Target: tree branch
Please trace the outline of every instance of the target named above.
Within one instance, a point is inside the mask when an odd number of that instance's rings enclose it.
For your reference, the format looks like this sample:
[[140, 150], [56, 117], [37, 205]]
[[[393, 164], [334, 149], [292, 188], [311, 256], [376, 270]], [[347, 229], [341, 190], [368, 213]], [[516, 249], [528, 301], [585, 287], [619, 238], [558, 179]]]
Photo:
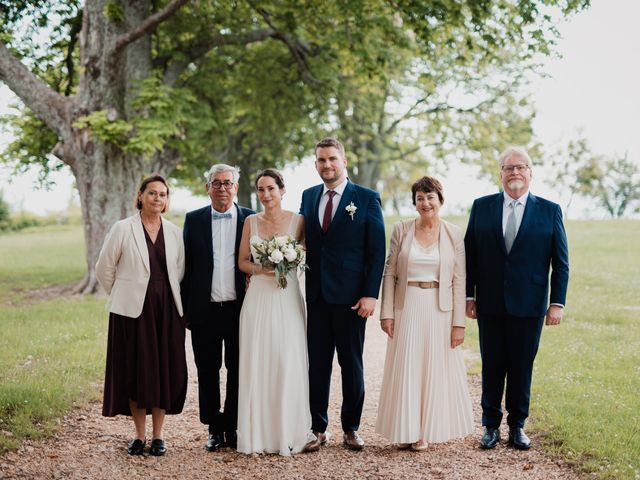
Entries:
[[284, 32], [279, 31], [272, 22], [269, 13], [263, 8], [256, 7], [252, 1], [248, 1], [249, 5], [261, 15], [264, 20], [271, 28], [275, 30], [273, 37], [283, 42], [287, 46], [299, 69], [300, 73], [305, 81], [310, 84], [317, 86], [323, 85], [322, 82], [314, 77], [306, 60], [307, 57], [312, 54], [311, 49], [301, 41]]
[[[245, 45], [261, 41], [274, 36], [276, 32], [271, 28], [266, 28], [235, 34], [219, 34], [215, 36], [191, 45], [181, 52], [186, 56], [186, 60], [178, 61], [171, 63], [165, 72], [164, 78], [167, 85], [174, 85], [182, 72], [192, 63], [203, 57], [212, 50], [218, 47], [228, 45]], [[156, 59], [156, 63], [161, 63], [169, 62], [170, 58]]]
[[161, 23], [176, 13], [178, 9], [185, 5], [190, 0], [172, 0], [164, 9], [150, 16], [139, 25], [132, 30], [118, 37], [115, 43], [114, 51], [119, 51], [120, 50], [129, 44], [150, 33]]
[[0, 42], [0, 79], [15, 93], [34, 114], [61, 137], [65, 137], [63, 128], [66, 123], [67, 110], [71, 102], [70, 97], [65, 97], [57, 93], [30, 71], [8, 50], [4, 44]]

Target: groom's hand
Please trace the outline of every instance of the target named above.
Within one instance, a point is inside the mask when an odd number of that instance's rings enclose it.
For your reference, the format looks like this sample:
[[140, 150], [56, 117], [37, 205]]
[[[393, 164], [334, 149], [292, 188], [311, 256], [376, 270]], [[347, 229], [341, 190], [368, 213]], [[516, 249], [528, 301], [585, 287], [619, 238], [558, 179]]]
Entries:
[[357, 314], [362, 317], [366, 318], [373, 315], [375, 309], [376, 303], [376, 299], [372, 297], [362, 297], [355, 305], [350, 308], [353, 310], [357, 310]]

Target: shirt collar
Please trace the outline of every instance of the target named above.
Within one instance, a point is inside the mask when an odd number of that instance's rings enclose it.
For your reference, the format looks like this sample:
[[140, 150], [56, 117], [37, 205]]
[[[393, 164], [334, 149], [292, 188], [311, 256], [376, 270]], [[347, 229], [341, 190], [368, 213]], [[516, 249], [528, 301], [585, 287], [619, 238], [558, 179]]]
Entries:
[[528, 200], [529, 191], [526, 191], [522, 196], [517, 199], [515, 199], [510, 196], [505, 192], [503, 190], [504, 200], [504, 205], [505, 207], [509, 205], [513, 200], [517, 203], [515, 204], [521, 204], [522, 206], [526, 206], [527, 198]]
[[223, 212], [219, 212], [212, 207], [214, 206], [211, 206], [211, 216], [212, 214], [212, 217], [214, 212], [221, 213], [230, 213], [232, 217], [230, 218], [234, 219], [235, 218], [237, 213], [236, 210], [235, 205], [233, 202], [231, 206], [227, 211]]
[[348, 183], [348, 179], [346, 176], [345, 178], [341, 184], [332, 189], [327, 188], [327, 186], [323, 184], [323, 195], [325, 195], [329, 190], [333, 190], [337, 194], [341, 196], [342, 196], [345, 189]]

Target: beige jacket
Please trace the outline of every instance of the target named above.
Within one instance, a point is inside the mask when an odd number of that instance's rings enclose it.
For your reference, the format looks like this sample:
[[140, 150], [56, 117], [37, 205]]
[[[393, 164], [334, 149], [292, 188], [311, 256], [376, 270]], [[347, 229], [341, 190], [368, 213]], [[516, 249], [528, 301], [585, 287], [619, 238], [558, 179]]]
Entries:
[[[438, 302], [439, 309], [443, 311], [453, 311], [452, 326], [465, 326], [465, 305], [466, 273], [464, 243], [462, 232], [460, 228], [448, 222], [442, 220], [439, 238], [440, 261]], [[408, 261], [410, 249], [415, 235], [415, 219], [401, 221], [395, 225], [390, 242], [390, 249], [386, 262], [383, 280], [381, 311], [380, 319], [393, 319], [399, 316], [404, 304], [408, 278]]]
[[[113, 313], [133, 318], [139, 317], [142, 311], [150, 275], [149, 255], [140, 215], [136, 214], [115, 223], [106, 237], [96, 265], [96, 278], [109, 296], [106, 309]], [[183, 314], [180, 293], [180, 285], [184, 272], [184, 248], [181, 228], [162, 218], [168, 276], [175, 304], [181, 317]]]

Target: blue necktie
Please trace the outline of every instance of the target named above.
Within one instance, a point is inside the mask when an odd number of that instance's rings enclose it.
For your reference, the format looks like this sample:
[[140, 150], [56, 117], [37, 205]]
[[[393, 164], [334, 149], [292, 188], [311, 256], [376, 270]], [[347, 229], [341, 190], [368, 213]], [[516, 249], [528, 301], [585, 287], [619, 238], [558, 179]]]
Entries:
[[215, 220], [226, 219], [230, 219], [232, 218], [232, 214], [230, 213], [219, 213], [214, 211], [213, 213], [212, 211], [212, 218]]

